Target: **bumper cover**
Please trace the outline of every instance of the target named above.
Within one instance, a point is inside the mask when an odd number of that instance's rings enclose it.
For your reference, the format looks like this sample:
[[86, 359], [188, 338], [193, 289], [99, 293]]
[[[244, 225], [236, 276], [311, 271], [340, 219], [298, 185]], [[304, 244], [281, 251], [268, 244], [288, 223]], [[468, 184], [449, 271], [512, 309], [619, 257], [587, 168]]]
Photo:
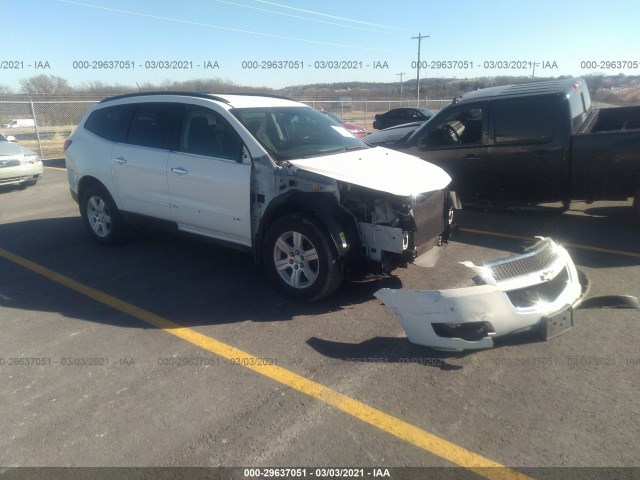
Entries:
[[485, 284], [472, 287], [433, 291], [417, 291], [382, 289], [374, 294], [394, 312], [412, 343], [439, 349], [459, 351], [467, 349], [489, 348], [493, 346], [493, 338], [538, 328], [543, 332], [546, 338], [551, 338], [572, 327], [572, 309], [577, 307], [586, 292], [586, 281], [582, 281], [567, 251], [549, 238], [540, 238], [538, 242], [520, 255], [478, 266], [470, 262], [462, 262], [477, 274], [476, 281]]
[[0, 166], [0, 185], [18, 184], [24, 182], [40, 178], [43, 173], [43, 163], [39, 160], [32, 163], [26, 163], [22, 164], [19, 160], [15, 160], [15, 165], [13, 163], [7, 163], [8, 166]]

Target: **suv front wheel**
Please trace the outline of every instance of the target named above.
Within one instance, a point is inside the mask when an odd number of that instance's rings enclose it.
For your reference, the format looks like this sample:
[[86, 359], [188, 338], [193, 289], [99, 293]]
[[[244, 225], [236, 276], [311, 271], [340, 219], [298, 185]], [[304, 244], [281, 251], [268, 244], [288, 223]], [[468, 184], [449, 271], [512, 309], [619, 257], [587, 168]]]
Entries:
[[282, 290], [290, 296], [304, 300], [318, 300], [331, 294], [339, 287], [343, 279], [342, 265], [335, 248], [331, 241], [323, 230], [314, 220], [307, 216], [299, 214], [291, 214], [278, 219], [267, 231], [263, 251], [263, 261], [270, 277], [278, 286]]
[[124, 237], [125, 225], [115, 204], [111, 196], [102, 185], [94, 184], [86, 188], [80, 200], [80, 212], [84, 222], [90, 234], [95, 241], [103, 245], [115, 245], [121, 243]]

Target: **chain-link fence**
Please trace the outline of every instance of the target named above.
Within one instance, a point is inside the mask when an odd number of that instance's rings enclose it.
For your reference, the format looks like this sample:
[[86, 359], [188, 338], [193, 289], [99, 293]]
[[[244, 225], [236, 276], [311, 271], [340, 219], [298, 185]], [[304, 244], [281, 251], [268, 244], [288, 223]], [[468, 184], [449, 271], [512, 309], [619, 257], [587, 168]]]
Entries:
[[[63, 144], [89, 107], [99, 102], [99, 98], [85, 99], [59, 98], [55, 97], [34, 99], [0, 97], [0, 134], [14, 137], [16, 142], [35, 151], [43, 159], [60, 158], [64, 156]], [[394, 108], [416, 106], [416, 100], [354, 100], [348, 99], [326, 100], [301, 99], [295, 99], [315, 108], [337, 114], [342, 120], [362, 125], [368, 131], [373, 131], [372, 124], [375, 114], [385, 112]], [[423, 100], [419, 105], [436, 111], [444, 107], [451, 100]]]
[[42, 159], [57, 158], [64, 156], [63, 147], [64, 143], [88, 108], [98, 100], [70, 100], [54, 101], [44, 100], [10, 101], [0, 100], [0, 131], [5, 137], [10, 136], [14, 137], [16, 142], [35, 151]]

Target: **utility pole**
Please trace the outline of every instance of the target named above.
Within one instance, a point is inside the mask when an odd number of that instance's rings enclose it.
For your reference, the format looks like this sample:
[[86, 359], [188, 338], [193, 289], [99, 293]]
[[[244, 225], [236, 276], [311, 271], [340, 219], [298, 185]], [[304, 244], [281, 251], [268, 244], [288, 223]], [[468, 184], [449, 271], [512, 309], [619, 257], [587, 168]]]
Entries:
[[395, 74], [400, 77], [400, 101], [402, 101], [403, 97], [403, 82], [402, 78], [404, 74], [407, 74], [404, 72], [403, 72]]
[[418, 50], [417, 73], [417, 106], [419, 106], [420, 96], [420, 61], [421, 47], [421, 43], [422, 39], [431, 37], [428, 35], [423, 36], [420, 32], [417, 37], [412, 37], [412, 39], [417, 39], [418, 41]]

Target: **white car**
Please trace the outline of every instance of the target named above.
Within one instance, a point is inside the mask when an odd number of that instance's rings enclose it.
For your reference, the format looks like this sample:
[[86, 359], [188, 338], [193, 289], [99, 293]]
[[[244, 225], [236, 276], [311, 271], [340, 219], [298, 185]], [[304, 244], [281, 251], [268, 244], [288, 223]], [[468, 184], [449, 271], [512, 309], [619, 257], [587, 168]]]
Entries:
[[457, 199], [446, 189], [451, 179], [442, 169], [413, 156], [366, 144], [309, 106], [280, 97], [252, 95], [216, 95], [185, 93], [130, 94], [108, 99], [89, 109], [65, 145], [69, 186], [91, 236], [102, 245], [121, 243], [127, 223], [150, 219], [251, 252], [257, 262], [264, 265], [273, 282], [290, 295], [309, 301], [331, 295], [350, 271], [385, 273], [448, 239], [450, 231], [451, 207]]
[[8, 122], [3, 124], [2, 125], [3, 128], [18, 128], [31, 127], [35, 127], [35, 120], [33, 119], [13, 119]]
[[36, 153], [29, 149], [11, 141], [2, 135], [0, 135], [0, 185], [10, 185], [15, 184], [23, 186], [29, 186], [34, 185], [43, 176], [43, 163], [38, 157]]

